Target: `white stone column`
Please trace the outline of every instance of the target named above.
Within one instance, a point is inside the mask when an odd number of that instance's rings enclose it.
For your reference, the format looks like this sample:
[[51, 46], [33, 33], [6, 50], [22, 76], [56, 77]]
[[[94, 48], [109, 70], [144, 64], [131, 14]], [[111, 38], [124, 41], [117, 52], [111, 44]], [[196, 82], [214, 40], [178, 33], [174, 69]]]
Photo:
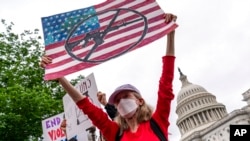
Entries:
[[195, 126], [192, 116], [190, 117], [190, 121], [193, 129], [194, 127], [195, 129]]
[[221, 117], [220, 112], [219, 114], [217, 107], [215, 110], [215, 112], [218, 116], [219, 120]]
[[194, 117], [194, 119], [197, 124], [196, 123], [197, 126], [200, 125], [200, 124], [197, 118], [198, 118], [197, 114], [195, 114]]
[[205, 113], [207, 116], [209, 120], [209, 121], [213, 121], [211, 116], [210, 115], [208, 110], [206, 110]]
[[211, 109], [211, 113], [215, 120], [217, 119], [217, 116], [215, 114], [213, 109]]
[[201, 124], [203, 123], [199, 113], [197, 113], [198, 118]]
[[203, 111], [202, 113], [201, 113], [204, 119], [205, 123], [209, 122], [208, 121], [207, 117], [205, 115]]

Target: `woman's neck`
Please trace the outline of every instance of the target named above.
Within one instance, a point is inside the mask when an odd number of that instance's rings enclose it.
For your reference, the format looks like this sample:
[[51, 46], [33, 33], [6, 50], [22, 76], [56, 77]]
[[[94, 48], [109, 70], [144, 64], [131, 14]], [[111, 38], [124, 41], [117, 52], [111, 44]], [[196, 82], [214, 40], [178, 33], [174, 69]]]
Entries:
[[136, 116], [131, 117], [133, 118], [127, 119], [126, 120], [126, 121], [129, 127], [131, 132], [134, 133], [136, 132], [139, 126], [139, 124], [138, 124]]

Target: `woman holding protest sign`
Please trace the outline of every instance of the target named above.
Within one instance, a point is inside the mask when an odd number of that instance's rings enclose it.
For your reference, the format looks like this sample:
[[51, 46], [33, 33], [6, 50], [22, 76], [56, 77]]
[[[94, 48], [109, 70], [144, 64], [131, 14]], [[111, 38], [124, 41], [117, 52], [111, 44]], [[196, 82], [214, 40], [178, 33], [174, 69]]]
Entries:
[[[175, 59], [174, 52], [174, 41], [175, 31], [171, 31], [167, 36], [166, 56], [162, 57], [163, 63], [163, 68], [161, 77], [159, 83], [158, 95], [158, 99], [155, 112], [153, 113], [152, 109], [146, 103], [142, 97], [142, 95], [138, 89], [130, 84], [126, 84], [118, 87], [111, 95], [108, 102], [116, 106], [118, 113], [118, 115], [114, 121], [108, 118], [107, 114], [101, 109], [92, 104], [86, 96], [82, 95], [63, 77], [58, 79], [59, 82], [71, 97], [75, 101], [78, 106], [92, 121], [95, 126], [100, 129], [105, 138], [109, 141], [114, 141], [118, 140], [125, 141], [144, 141], [148, 140], [152, 141], [167, 140], [168, 136], [169, 118], [171, 101], [173, 100], [174, 96], [172, 88], [172, 85], [174, 73], [174, 63]], [[177, 17], [172, 14], [165, 14], [164, 17], [166, 23], [176, 21]], [[41, 59], [41, 66], [44, 67], [53, 60], [45, 56]], [[153, 129], [160, 129], [156, 130]]]

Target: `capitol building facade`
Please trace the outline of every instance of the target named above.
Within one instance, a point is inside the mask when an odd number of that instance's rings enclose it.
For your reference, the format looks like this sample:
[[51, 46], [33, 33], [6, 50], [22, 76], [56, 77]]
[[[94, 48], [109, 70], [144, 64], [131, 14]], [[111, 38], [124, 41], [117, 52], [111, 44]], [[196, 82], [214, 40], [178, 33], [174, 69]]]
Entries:
[[193, 84], [188, 81], [187, 76], [182, 73], [179, 68], [180, 75], [180, 79], [182, 83], [182, 87], [177, 96], [177, 104], [176, 111], [178, 118], [176, 123], [178, 127], [181, 134], [181, 138], [180, 141], [229, 141], [230, 131], [230, 125], [246, 124], [250, 125], [250, 89], [243, 93], [243, 100], [247, 102], [247, 106], [235, 110], [230, 113], [227, 112], [225, 105], [216, 101], [216, 97], [212, 94], [207, 91], [206, 89], [199, 85]]

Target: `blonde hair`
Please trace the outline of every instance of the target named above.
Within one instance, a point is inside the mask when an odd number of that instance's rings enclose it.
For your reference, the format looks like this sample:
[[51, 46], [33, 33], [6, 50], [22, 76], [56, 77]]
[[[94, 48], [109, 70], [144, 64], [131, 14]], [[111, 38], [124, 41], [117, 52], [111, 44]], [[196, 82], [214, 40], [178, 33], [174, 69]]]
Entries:
[[[143, 123], [141, 122], [145, 122], [151, 119], [153, 111], [153, 110], [152, 106], [148, 105], [140, 95], [134, 92], [133, 94], [139, 99], [142, 99], [143, 101], [142, 105], [139, 106], [136, 113], [135, 112], [138, 124]], [[121, 132], [122, 131], [130, 129], [129, 128], [129, 127], [125, 119], [126, 118], [123, 118], [119, 113], [115, 118], [114, 120], [117, 122], [120, 127]]]

